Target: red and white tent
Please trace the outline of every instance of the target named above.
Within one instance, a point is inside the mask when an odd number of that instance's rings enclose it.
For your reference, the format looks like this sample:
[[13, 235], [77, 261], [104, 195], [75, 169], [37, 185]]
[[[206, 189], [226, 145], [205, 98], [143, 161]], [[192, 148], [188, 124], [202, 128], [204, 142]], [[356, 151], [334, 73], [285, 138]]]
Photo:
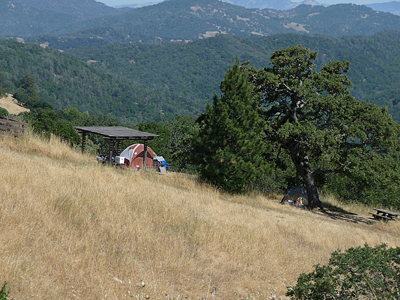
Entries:
[[[144, 151], [144, 145], [142, 144], [133, 144], [124, 150], [120, 155], [121, 158], [122, 156], [125, 160], [125, 165], [130, 168], [133, 169], [143, 169]], [[153, 157], [157, 156], [153, 150], [149, 147], [147, 147], [147, 161], [146, 168], [152, 168], [153, 166]]]

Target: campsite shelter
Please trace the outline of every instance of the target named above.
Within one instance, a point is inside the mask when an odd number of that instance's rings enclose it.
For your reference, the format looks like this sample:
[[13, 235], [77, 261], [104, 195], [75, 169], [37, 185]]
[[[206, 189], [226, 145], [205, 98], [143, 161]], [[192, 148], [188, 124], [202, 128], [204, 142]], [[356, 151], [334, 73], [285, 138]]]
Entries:
[[109, 150], [108, 161], [111, 165], [112, 162], [113, 150], [115, 146], [115, 143], [117, 143], [117, 151], [119, 155], [121, 148], [121, 141], [126, 140], [144, 140], [144, 147], [143, 151], [144, 155], [144, 161], [147, 161], [147, 146], [148, 140], [151, 140], [159, 136], [150, 133], [139, 131], [130, 128], [115, 126], [111, 127], [74, 127], [77, 131], [77, 132], [82, 134], [82, 153], [84, 153], [86, 144], [86, 138], [88, 134], [94, 134], [99, 135], [104, 137], [104, 139], [109, 140]]

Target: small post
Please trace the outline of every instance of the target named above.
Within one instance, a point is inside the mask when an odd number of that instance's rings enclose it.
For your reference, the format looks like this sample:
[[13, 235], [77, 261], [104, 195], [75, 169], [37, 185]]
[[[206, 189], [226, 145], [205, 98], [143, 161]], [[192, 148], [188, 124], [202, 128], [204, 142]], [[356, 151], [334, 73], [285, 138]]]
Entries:
[[82, 134], [82, 154], [83, 154], [85, 153], [86, 143], [87, 134], [84, 132]]
[[117, 145], [117, 155], [120, 155], [121, 153], [121, 140], [118, 140]]
[[144, 155], [143, 166], [143, 170], [146, 170], [147, 164], [147, 145], [148, 141], [146, 139], [144, 142]]
[[110, 139], [109, 142], [109, 154], [108, 161], [111, 166], [112, 163], [113, 150], [114, 146], [114, 140]]

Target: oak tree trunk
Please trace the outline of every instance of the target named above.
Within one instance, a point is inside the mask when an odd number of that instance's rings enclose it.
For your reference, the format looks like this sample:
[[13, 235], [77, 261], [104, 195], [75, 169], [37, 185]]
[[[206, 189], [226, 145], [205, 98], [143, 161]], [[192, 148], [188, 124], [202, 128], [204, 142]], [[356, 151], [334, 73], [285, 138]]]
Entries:
[[322, 209], [323, 206], [319, 198], [318, 192], [315, 181], [314, 175], [310, 167], [308, 155], [304, 153], [304, 154], [299, 151], [298, 145], [294, 145], [294, 146], [290, 148], [291, 156], [296, 168], [298, 173], [302, 177], [303, 181], [306, 186], [308, 202], [307, 206], [311, 209], [318, 207]]

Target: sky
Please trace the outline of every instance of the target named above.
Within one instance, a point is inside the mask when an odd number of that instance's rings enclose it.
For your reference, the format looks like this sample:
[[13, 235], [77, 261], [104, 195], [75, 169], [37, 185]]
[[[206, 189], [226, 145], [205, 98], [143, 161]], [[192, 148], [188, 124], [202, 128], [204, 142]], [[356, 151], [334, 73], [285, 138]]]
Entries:
[[[321, 4], [327, 4], [348, 3], [352, 3], [360, 5], [363, 4], [367, 4], [378, 3], [389, 2], [393, 0], [345, 0], [341, 1], [335, 0], [314, 0], [317, 2]], [[156, 3], [157, 2], [162, 2], [159, 0], [97, 0], [95, 1], [101, 2], [109, 6], [114, 6], [132, 4], [140, 4], [152, 2]], [[293, 2], [301, 2], [304, 0], [290, 0]]]

